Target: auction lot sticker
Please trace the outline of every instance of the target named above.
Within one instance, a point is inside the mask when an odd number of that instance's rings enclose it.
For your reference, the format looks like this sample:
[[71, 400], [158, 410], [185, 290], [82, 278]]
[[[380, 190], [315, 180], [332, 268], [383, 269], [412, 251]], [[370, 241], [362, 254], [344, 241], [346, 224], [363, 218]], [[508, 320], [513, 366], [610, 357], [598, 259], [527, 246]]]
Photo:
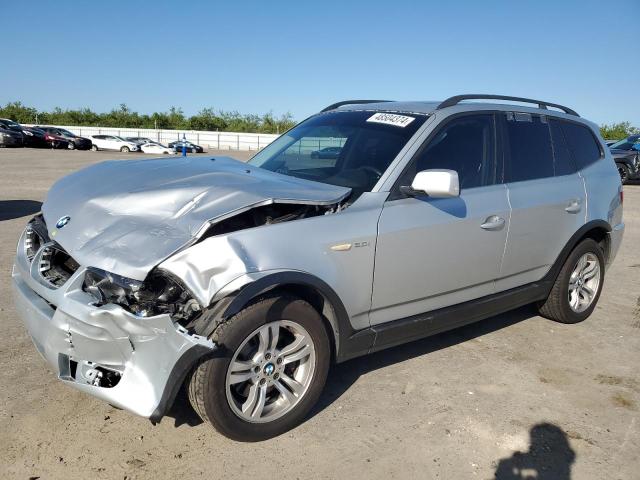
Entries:
[[367, 122], [371, 122], [392, 125], [399, 127], [405, 127], [411, 123], [414, 119], [414, 117], [407, 116], [395, 114], [385, 113], [377, 113], [367, 119]]

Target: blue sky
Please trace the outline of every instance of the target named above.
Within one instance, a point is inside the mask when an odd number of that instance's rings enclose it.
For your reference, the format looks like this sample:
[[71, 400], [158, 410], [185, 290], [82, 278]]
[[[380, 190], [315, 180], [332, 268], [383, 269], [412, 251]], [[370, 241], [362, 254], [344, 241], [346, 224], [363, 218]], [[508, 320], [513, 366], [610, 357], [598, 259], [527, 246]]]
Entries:
[[340, 1], [211, 2], [115, 1], [103, 2], [71, 1], [54, 3], [34, 0], [4, 2], [2, 9], [3, 58], [0, 64], [0, 103], [17, 100], [41, 109], [89, 107], [102, 112], [123, 103], [140, 112], [164, 111], [174, 104], [190, 115], [205, 107], [251, 113], [290, 112], [299, 120], [335, 101], [352, 98], [369, 98], [434, 100], [461, 93], [497, 93], [538, 98], [571, 106], [583, 116], [600, 123], [628, 120], [640, 127], [640, 0], [580, 1]]

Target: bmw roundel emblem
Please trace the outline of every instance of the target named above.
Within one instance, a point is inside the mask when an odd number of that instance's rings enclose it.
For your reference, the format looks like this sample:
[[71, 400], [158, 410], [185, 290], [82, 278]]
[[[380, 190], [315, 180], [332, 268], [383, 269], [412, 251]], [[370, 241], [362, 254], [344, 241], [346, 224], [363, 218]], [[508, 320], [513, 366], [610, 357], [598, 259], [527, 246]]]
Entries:
[[67, 215], [62, 217], [57, 221], [56, 226], [59, 229], [63, 228], [64, 226], [68, 224], [71, 218], [71, 217]]

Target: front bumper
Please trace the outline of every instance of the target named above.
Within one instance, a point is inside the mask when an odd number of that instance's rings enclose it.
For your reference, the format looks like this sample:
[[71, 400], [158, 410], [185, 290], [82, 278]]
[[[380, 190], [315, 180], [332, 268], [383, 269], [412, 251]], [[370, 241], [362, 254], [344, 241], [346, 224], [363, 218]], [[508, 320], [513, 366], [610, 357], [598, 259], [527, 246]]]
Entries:
[[23, 140], [18, 138], [14, 136], [6, 136], [0, 135], [0, 145], [9, 146], [13, 146], [18, 147], [23, 146]]
[[[16, 310], [23, 320], [36, 348], [61, 380], [68, 385], [114, 405], [155, 421], [162, 417], [170, 405], [185, 377], [197, 359], [215, 349], [215, 345], [205, 338], [190, 334], [182, 327], [174, 323], [167, 314], [144, 318], [138, 317], [115, 305], [93, 306], [94, 298], [81, 289], [86, 269], [79, 268], [61, 288], [51, 288], [38, 274], [38, 253], [31, 264], [19, 252], [12, 273]], [[114, 386], [100, 386], [100, 379], [96, 380], [104, 371], [117, 380]]]

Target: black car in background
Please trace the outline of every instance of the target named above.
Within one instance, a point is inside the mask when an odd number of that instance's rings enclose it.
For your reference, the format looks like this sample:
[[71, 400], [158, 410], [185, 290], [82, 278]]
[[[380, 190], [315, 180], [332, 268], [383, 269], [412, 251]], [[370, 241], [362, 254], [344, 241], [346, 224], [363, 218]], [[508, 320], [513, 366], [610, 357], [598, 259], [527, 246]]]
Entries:
[[14, 121], [9, 119], [4, 119], [0, 118], [0, 139], [0, 146], [10, 146], [21, 147], [24, 143], [24, 137], [21, 125]]
[[47, 135], [43, 130], [36, 127], [30, 127], [22, 126], [22, 130], [24, 142], [24, 147], [41, 148], [47, 148], [51, 146], [47, 140]]
[[204, 153], [204, 148], [189, 141], [179, 140], [180, 141], [173, 142], [168, 144], [168, 147], [174, 149], [179, 154], [182, 150], [183, 145], [186, 146], [186, 150], [191, 153]]
[[63, 139], [67, 142], [67, 148], [71, 149], [86, 150], [91, 149], [92, 143], [90, 139], [83, 137], [78, 136], [67, 130], [62, 128], [57, 127], [45, 126], [38, 126], [37, 128], [41, 129], [51, 136], [54, 137], [59, 137]]
[[11, 129], [5, 128], [1, 122], [0, 125], [0, 147], [23, 147], [23, 136], [22, 134]]
[[613, 144], [609, 147], [619, 172], [623, 185], [630, 180], [636, 180], [640, 179], [640, 134], [635, 134], [628, 137]]

